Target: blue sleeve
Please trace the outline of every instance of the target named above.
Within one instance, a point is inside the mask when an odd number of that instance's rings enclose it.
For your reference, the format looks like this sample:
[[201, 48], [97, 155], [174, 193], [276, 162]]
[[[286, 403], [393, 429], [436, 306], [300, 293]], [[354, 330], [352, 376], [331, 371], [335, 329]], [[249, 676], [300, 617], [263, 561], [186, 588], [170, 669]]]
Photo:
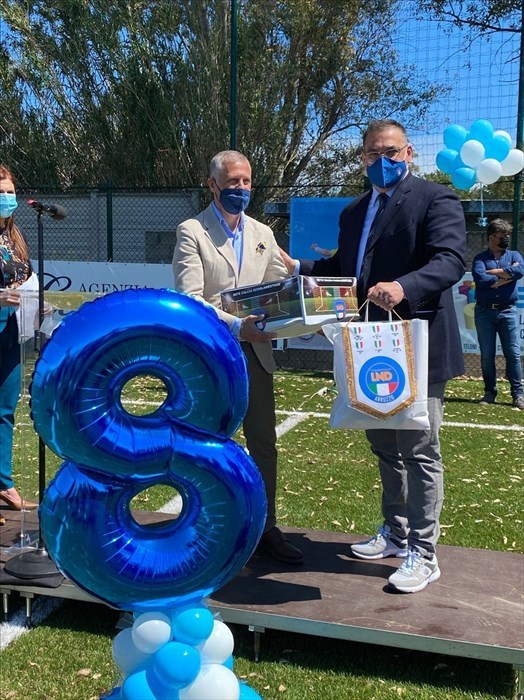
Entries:
[[486, 264], [482, 256], [480, 255], [474, 258], [472, 266], [472, 275], [477, 287], [484, 288], [490, 288], [497, 282], [498, 278], [496, 275], [488, 274], [486, 272]]
[[517, 251], [512, 251], [511, 260], [511, 264], [503, 268], [505, 272], [511, 276], [515, 280], [521, 279], [524, 275], [524, 260], [521, 254]]

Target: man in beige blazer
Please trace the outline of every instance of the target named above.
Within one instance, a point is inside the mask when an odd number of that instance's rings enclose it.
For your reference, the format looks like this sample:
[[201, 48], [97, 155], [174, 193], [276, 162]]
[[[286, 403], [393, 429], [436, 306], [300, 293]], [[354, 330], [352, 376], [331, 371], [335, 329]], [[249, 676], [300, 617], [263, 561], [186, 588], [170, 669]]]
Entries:
[[220, 306], [220, 293], [228, 289], [285, 278], [289, 276], [282, 260], [273, 233], [269, 227], [245, 215], [244, 211], [249, 202], [251, 186], [251, 169], [248, 159], [238, 151], [221, 151], [211, 160], [208, 184], [213, 195], [213, 203], [195, 217], [184, 222], [177, 228], [177, 238], [173, 262], [175, 289], [214, 305], [219, 316], [239, 339], [247, 361], [249, 380], [249, 404], [243, 425], [248, 451], [260, 470], [265, 484], [268, 506], [266, 526], [256, 551], [290, 564], [300, 564], [304, 560], [301, 551], [292, 545], [276, 525], [275, 506], [277, 465], [275, 404], [273, 385], [273, 373], [276, 369], [271, 344], [274, 334], [260, 330], [256, 323], [263, 318], [253, 315], [240, 319], [223, 311]]

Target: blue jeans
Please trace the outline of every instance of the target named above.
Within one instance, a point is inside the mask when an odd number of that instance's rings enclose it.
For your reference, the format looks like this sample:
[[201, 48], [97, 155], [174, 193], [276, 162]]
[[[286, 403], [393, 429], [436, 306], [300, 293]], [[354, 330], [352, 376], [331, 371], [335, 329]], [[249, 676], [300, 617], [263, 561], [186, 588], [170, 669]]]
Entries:
[[522, 366], [520, 354], [520, 344], [517, 307], [513, 305], [502, 309], [492, 309], [475, 304], [475, 322], [481, 356], [481, 367], [485, 391], [496, 394], [496, 367], [495, 363], [497, 334], [500, 339], [502, 349], [506, 362], [506, 376], [510, 384], [511, 395], [514, 400], [524, 393], [522, 382]]
[[15, 314], [7, 315], [7, 309], [3, 308], [0, 312], [0, 364], [0, 491], [13, 487], [12, 470], [12, 460], [15, 412], [19, 397], [21, 384], [20, 347], [18, 341], [18, 332]]

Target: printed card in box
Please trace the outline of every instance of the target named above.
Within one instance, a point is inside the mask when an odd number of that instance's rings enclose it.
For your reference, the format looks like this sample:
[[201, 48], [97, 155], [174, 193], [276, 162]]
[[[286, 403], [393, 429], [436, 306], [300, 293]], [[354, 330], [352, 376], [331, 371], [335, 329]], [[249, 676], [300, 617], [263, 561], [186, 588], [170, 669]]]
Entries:
[[315, 333], [323, 324], [343, 320], [348, 321], [355, 315], [358, 309], [355, 278], [326, 278], [300, 276], [229, 290], [222, 293], [221, 300], [223, 310], [240, 318], [250, 315], [257, 315], [265, 317], [260, 324], [261, 328], [276, 333], [278, 338], [289, 338]]

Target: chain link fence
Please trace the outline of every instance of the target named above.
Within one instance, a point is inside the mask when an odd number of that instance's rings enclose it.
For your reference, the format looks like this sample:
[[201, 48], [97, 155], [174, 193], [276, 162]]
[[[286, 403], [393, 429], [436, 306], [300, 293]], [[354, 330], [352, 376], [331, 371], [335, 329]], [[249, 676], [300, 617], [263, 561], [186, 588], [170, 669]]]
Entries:
[[[105, 261], [132, 263], [171, 264], [178, 224], [202, 210], [210, 201], [209, 189], [200, 186], [180, 189], [151, 189], [145, 190], [115, 189], [108, 184], [96, 189], [77, 188], [64, 192], [45, 188], [18, 190], [19, 207], [16, 214], [17, 222], [25, 234], [34, 258], [37, 250], [37, 222], [35, 210], [23, 204], [24, 199], [32, 198], [63, 206], [69, 211], [65, 221], [56, 221], [46, 217], [44, 221], [44, 258], [49, 260], [84, 261], [88, 262]], [[288, 251], [290, 229], [289, 202], [292, 197], [334, 196], [332, 184], [304, 187], [282, 188], [256, 188], [249, 214], [272, 226], [279, 244]], [[464, 200], [463, 204], [467, 225], [467, 265], [470, 270], [473, 257], [487, 247], [486, 230], [479, 221], [481, 213], [488, 219], [500, 217], [512, 222], [513, 201], [500, 199], [484, 200], [483, 207], [479, 200]], [[274, 354], [280, 368], [321, 371], [332, 370], [331, 352], [307, 349], [286, 348]], [[467, 354], [465, 358], [467, 376], [480, 376], [479, 355]], [[343, 196], [354, 196], [364, 190], [364, 181], [345, 185]], [[524, 250], [522, 220], [519, 232], [519, 249]], [[500, 361], [501, 375], [504, 367]]]

